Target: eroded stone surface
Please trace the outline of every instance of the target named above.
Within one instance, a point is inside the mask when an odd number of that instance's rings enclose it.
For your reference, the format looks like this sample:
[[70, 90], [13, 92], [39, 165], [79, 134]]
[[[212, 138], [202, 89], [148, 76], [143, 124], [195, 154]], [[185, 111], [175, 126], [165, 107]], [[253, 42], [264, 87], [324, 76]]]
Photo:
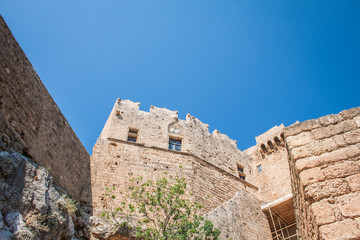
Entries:
[[73, 220], [76, 220], [75, 217], [68, 214], [68, 205], [62, 196], [55, 189], [52, 179], [47, 170], [37, 164], [30, 159], [17, 153], [4, 152], [0, 152], [0, 208], [1, 216], [4, 216], [4, 220], [0, 217], [0, 230], [3, 229], [0, 235], [5, 239], [11, 239], [15, 236], [18, 239], [73, 239], [75, 235]]
[[[292, 171], [293, 179], [299, 179], [293, 183], [293, 193], [297, 195], [295, 205], [299, 206], [296, 212], [298, 221], [299, 233], [303, 239], [313, 239], [309, 230], [315, 231], [319, 230], [319, 239], [358, 239], [360, 236], [360, 227], [354, 219], [358, 218], [360, 213], [360, 171], [359, 160], [360, 150], [359, 146], [360, 140], [360, 131], [358, 121], [360, 113], [358, 108], [343, 111], [339, 114], [322, 117], [317, 121], [306, 121], [307, 123], [292, 126], [285, 130], [286, 138], [291, 157], [290, 161], [296, 168]], [[305, 144], [299, 144], [301, 140], [296, 137], [302, 135], [306, 136], [309, 131], [316, 138]], [[316, 219], [314, 222], [310, 216]], [[311, 208], [307, 207], [311, 203]]]

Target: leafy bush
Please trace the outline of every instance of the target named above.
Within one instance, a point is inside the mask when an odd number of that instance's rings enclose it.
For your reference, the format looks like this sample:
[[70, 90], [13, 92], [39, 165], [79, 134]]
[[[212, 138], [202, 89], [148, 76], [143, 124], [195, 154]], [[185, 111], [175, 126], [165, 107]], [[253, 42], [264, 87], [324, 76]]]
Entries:
[[71, 215], [75, 213], [77, 209], [76, 202], [76, 201], [65, 195], [62, 195], [62, 199], [64, 202], [65, 203], [64, 206], [68, 213], [69, 214]]
[[140, 239], [179, 240], [191, 239], [198, 240], [203, 240], [218, 239], [220, 231], [214, 227], [211, 221], [205, 219], [199, 215], [199, 211], [202, 207], [200, 203], [194, 202], [186, 198], [186, 183], [184, 178], [177, 177], [171, 178], [164, 177], [156, 181], [146, 180], [145, 182], [142, 177], [131, 179], [128, 187], [130, 202], [123, 202], [119, 205], [116, 204], [116, 188], [106, 188], [106, 193], [104, 197], [104, 203], [107, 210], [101, 214], [113, 223], [115, 228], [120, 229], [125, 227], [133, 229], [135, 236]]

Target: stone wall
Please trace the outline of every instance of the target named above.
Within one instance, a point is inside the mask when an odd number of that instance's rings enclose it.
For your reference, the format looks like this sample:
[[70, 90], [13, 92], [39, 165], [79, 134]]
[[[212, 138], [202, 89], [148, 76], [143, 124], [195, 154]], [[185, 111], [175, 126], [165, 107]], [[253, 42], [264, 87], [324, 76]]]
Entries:
[[24, 53], [12, 34], [2, 17], [0, 17], [0, 147], [13, 150], [32, 158], [41, 165], [50, 170], [56, 183], [64, 187], [73, 198], [84, 201], [91, 202], [89, 156], [85, 149], [73, 131], [41, 81]]
[[290, 161], [296, 212], [299, 235], [304, 239], [360, 239], [360, 124], [360, 108], [354, 108], [335, 115], [330, 115], [314, 120], [307, 121], [290, 126], [284, 130]]
[[212, 221], [214, 225], [222, 231], [218, 239], [225, 240], [229, 239], [234, 240], [268, 240], [272, 239], [268, 222], [264, 214], [260, 208], [260, 201], [252, 195], [241, 190], [236, 193], [234, 197], [229, 200], [207, 214], [206, 218]]
[[139, 143], [134, 143], [121, 140], [111, 139], [105, 140], [99, 139], [94, 147], [91, 159], [92, 183], [93, 204], [94, 212], [101, 212], [103, 208], [101, 199], [106, 187], [115, 187], [121, 194], [118, 199], [119, 204], [126, 193], [126, 183], [130, 178], [137, 177], [142, 177], [148, 180], [155, 180], [163, 177], [165, 172], [172, 176], [179, 174], [187, 179], [188, 190], [192, 193], [192, 199], [204, 205], [204, 212], [208, 212], [234, 196], [237, 191], [242, 190], [249, 192], [255, 195], [258, 188], [221, 169], [216, 166], [201, 159], [192, 154], [154, 147], [150, 147]]
[[129, 129], [134, 129], [138, 131], [137, 142], [149, 146], [168, 149], [169, 137], [182, 140], [182, 152], [191, 153], [202, 159], [203, 159], [238, 177], [238, 164], [243, 168], [245, 175], [249, 175], [248, 156], [238, 149], [234, 140], [216, 130], [211, 134], [208, 129], [208, 125], [203, 123], [196, 118], [188, 114], [185, 120], [178, 119], [178, 112], [152, 106], [149, 112], [139, 111], [139, 104], [131, 101], [118, 99], [115, 103], [114, 107], [100, 136], [100, 139], [112, 138], [126, 141], [128, 135]]
[[265, 203], [272, 202], [291, 193], [292, 193], [288, 157], [283, 138], [282, 132], [283, 134], [284, 125], [274, 127], [256, 138], [257, 144], [249, 149], [243, 151], [250, 156], [251, 173], [248, 178], [250, 182], [259, 188], [258, 195], [259, 199]]

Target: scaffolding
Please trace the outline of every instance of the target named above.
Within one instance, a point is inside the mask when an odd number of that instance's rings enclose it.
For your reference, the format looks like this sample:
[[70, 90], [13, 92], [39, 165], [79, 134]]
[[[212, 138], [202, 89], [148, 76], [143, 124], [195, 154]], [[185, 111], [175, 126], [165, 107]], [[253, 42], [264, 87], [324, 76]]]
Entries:
[[267, 217], [270, 227], [273, 240], [297, 240], [296, 222], [293, 203], [292, 194], [290, 194], [275, 201], [262, 206], [263, 211]]

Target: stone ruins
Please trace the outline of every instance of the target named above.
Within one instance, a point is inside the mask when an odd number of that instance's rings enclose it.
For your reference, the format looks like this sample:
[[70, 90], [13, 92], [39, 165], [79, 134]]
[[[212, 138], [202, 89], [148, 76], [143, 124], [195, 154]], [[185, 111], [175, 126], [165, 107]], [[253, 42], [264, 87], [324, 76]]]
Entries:
[[[347, 110], [313, 120], [297, 123], [287, 127], [282, 124], [274, 127], [256, 138], [257, 145], [243, 151], [238, 149], [235, 141], [216, 130], [210, 133], [208, 125], [188, 114], [184, 120], [178, 118], [178, 112], [152, 106], [148, 112], [139, 110], [139, 103], [128, 100], [117, 99], [108, 119], [94, 147], [92, 157], [88, 154], [46, 89], [3, 19], [0, 16], [0, 239], [128, 239], [124, 236], [114, 235], [97, 216], [104, 210], [102, 199], [106, 186], [125, 191], [125, 177], [143, 177], [147, 179], [158, 179], [164, 172], [185, 176], [190, 193], [190, 198], [203, 204], [202, 214], [221, 230], [220, 239], [245, 240], [275, 239], [279, 240], [309, 239], [341, 240], [360, 239], [360, 107]], [[77, 201], [77, 210], [71, 211], [72, 199]]]

